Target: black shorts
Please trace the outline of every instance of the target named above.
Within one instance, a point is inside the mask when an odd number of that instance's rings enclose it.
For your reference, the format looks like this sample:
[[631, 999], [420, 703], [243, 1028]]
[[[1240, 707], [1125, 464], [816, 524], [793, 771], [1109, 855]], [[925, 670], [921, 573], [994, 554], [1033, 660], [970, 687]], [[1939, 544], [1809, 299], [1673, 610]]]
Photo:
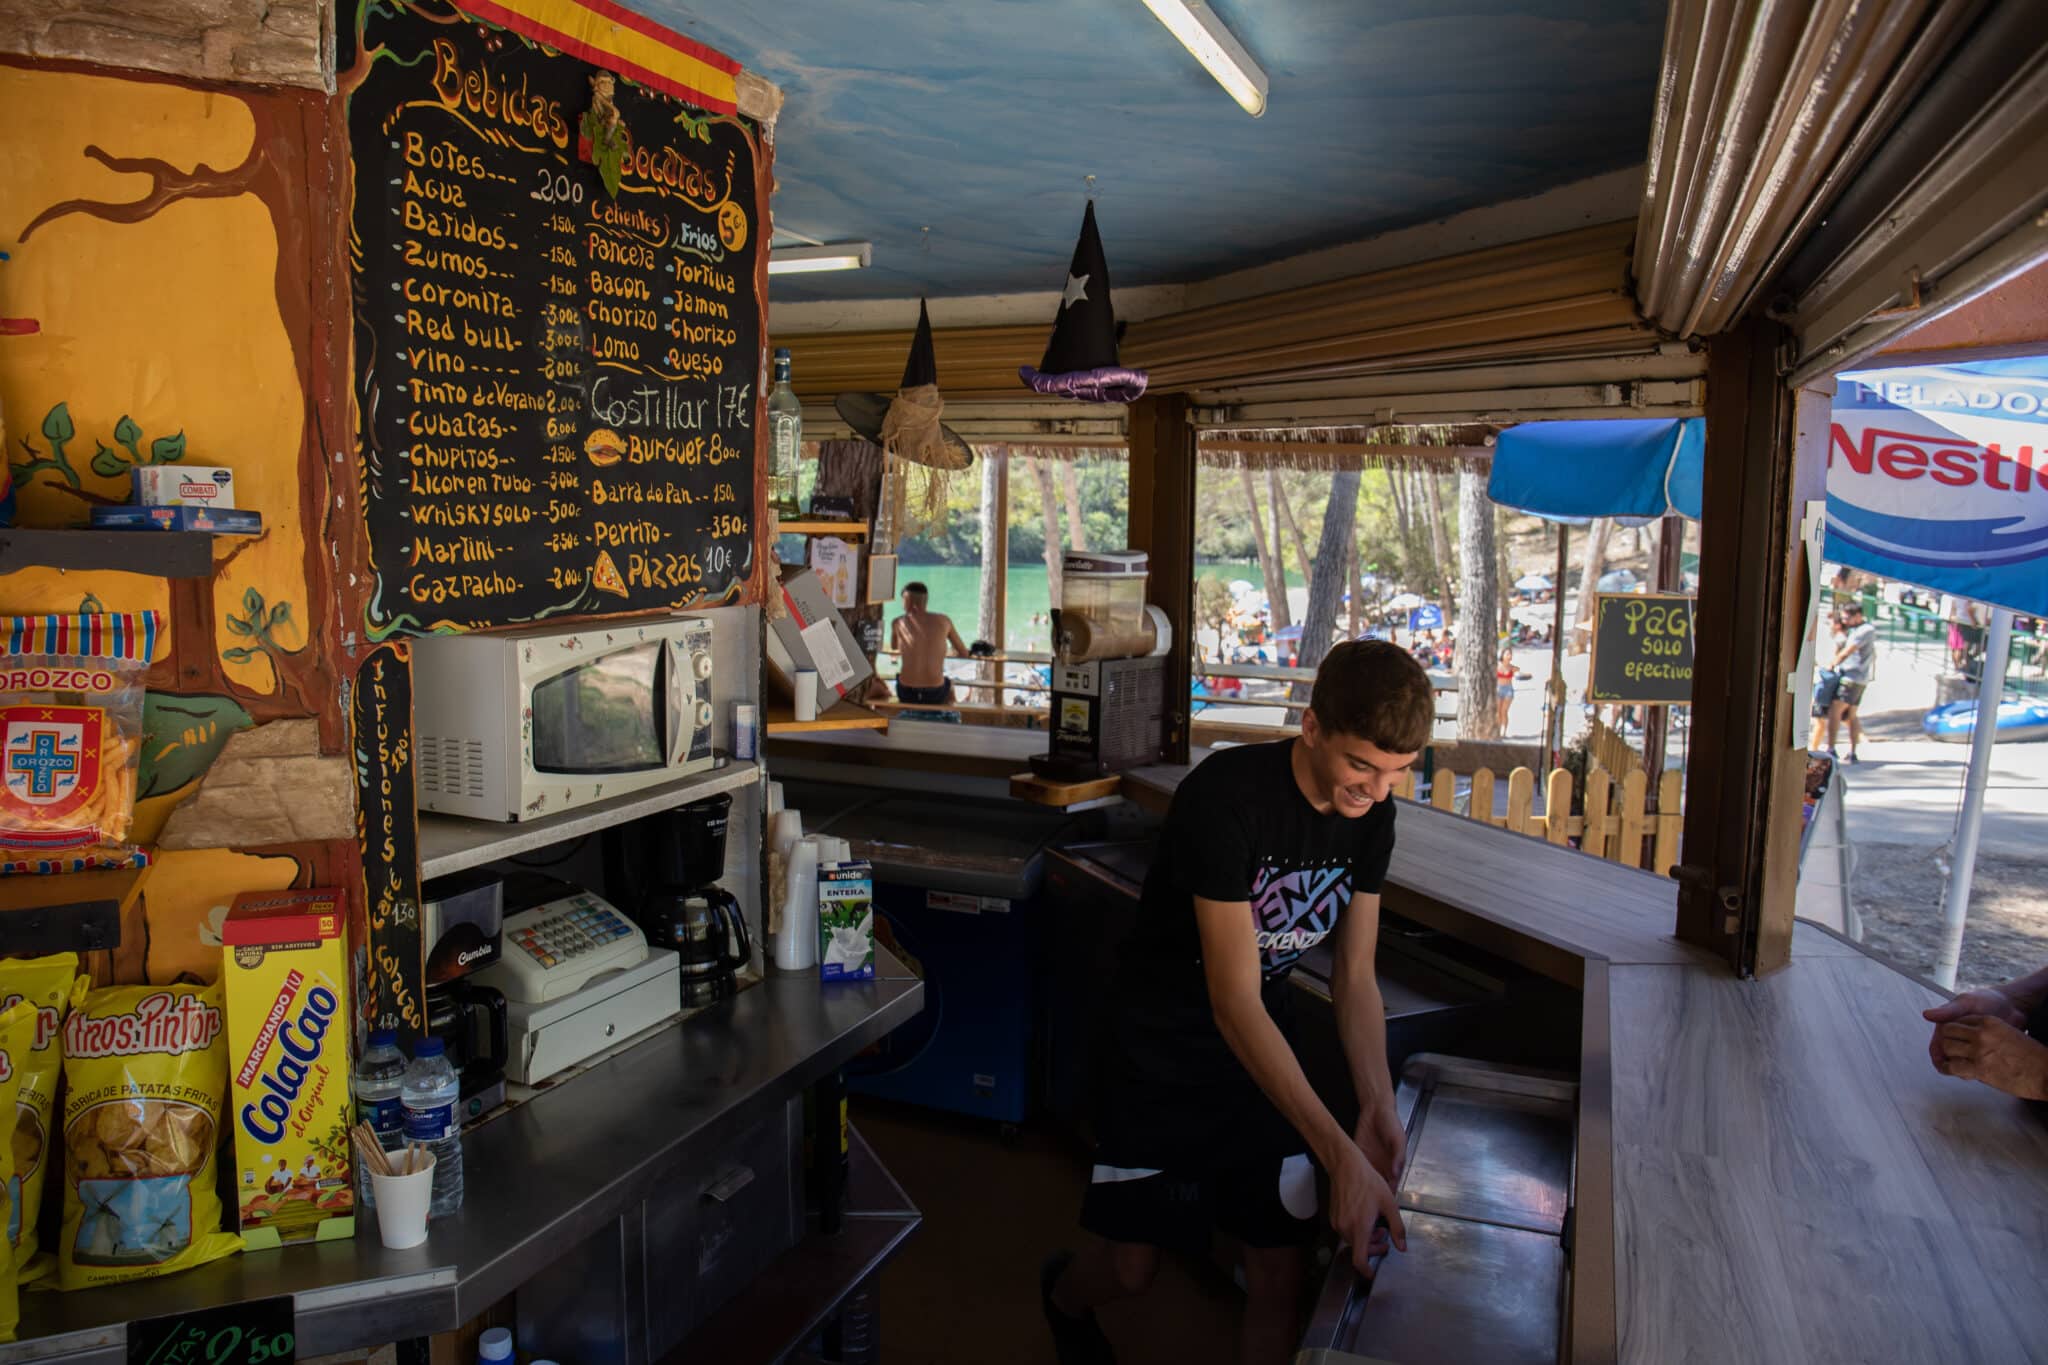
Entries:
[[1219, 1230], [1254, 1248], [1305, 1246], [1321, 1229], [1315, 1167], [1306, 1153], [1289, 1156], [1249, 1160], [1205, 1174], [1187, 1175], [1168, 1171], [1095, 1165], [1079, 1219], [1084, 1228], [1111, 1241], [1137, 1243], [1206, 1254], [1212, 1230]]
[[901, 703], [919, 705], [939, 705], [949, 703], [954, 699], [950, 680], [935, 686], [921, 687], [906, 685], [899, 680], [896, 684], [897, 697]]

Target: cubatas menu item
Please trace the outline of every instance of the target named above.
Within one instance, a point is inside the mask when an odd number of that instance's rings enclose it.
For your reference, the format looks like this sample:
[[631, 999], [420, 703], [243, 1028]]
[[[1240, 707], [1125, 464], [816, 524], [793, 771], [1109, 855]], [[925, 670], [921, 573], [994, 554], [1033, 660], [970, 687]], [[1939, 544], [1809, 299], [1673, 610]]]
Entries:
[[351, 223], [359, 459], [373, 585], [365, 622], [373, 636], [734, 601], [752, 574], [763, 301], [755, 137], [745, 125], [619, 80], [613, 97], [627, 133], [616, 198], [606, 190], [580, 126], [593, 101], [592, 67], [429, 0], [397, 12], [371, 4], [358, 40], [372, 58], [348, 105], [354, 196]]

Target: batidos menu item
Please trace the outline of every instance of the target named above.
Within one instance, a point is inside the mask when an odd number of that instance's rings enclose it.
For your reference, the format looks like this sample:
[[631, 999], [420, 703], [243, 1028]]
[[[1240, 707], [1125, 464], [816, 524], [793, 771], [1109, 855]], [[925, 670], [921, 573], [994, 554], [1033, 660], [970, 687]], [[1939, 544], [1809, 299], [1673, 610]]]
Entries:
[[127, 838], [132, 820], [142, 737], [144, 678], [154, 653], [160, 624], [157, 612], [0, 617], [0, 849], [44, 854], [118, 843]]
[[128, 986], [89, 991], [63, 1023], [65, 1199], [58, 1255], [60, 1289], [73, 1290], [172, 1273], [239, 1251], [239, 1236], [222, 1232], [215, 1160], [227, 1074], [227, 1042], [220, 987]]
[[446, 1057], [444, 1040], [429, 1035], [416, 1045], [414, 1059], [401, 1080], [401, 1099], [407, 1143], [420, 1142], [435, 1159], [428, 1217], [443, 1217], [461, 1208], [464, 1190], [460, 1126], [460, 1079]]
[[236, 897], [221, 928], [232, 1089], [228, 1106], [235, 1154], [238, 1227], [251, 1250], [352, 1235], [354, 1197], [347, 1131], [350, 1121], [346, 951], [341, 893], [330, 890], [245, 892]]
[[755, 132], [738, 117], [706, 113], [642, 85], [619, 80], [612, 95], [626, 138], [617, 197], [606, 191], [577, 123], [592, 103], [594, 67], [431, 0], [393, 7], [361, 1], [361, 31], [344, 22], [342, 43], [377, 51], [348, 97], [358, 431], [373, 631], [422, 632], [733, 602], [755, 576], [756, 449], [767, 433], [761, 365], [766, 292], [761, 156]]
[[[37, 1257], [37, 1232], [42, 1193], [49, 1167], [58, 1150], [52, 1136], [52, 1123], [62, 1069], [61, 1022], [88, 986], [78, 974], [76, 954], [64, 953], [34, 958], [0, 960], [0, 1012], [24, 1004], [35, 1013], [35, 1028], [26, 1048], [13, 1054], [12, 1063], [21, 1078], [8, 1148], [12, 1173], [7, 1186], [8, 1208], [4, 1225], [12, 1247], [12, 1256], [23, 1283], [40, 1277], [49, 1268], [49, 1257]], [[0, 1119], [9, 1111], [0, 1105]]]
[[[21, 1086], [24, 1054], [32, 1047], [36, 1029], [36, 1009], [28, 1001], [19, 1001], [0, 1009], [0, 1115], [14, 1110]], [[13, 1341], [18, 1319], [17, 1269], [14, 1257], [0, 1246], [0, 1342]], [[0, 1143], [0, 1210], [10, 1222], [17, 1217], [19, 1195], [12, 1144]]]

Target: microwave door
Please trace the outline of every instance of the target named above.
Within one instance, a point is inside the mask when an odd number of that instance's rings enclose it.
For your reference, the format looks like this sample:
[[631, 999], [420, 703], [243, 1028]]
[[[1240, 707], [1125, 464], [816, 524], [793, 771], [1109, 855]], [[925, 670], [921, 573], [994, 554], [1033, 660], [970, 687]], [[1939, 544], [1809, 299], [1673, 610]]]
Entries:
[[685, 694], [691, 674], [682, 641], [671, 638], [665, 644], [665, 661], [667, 724], [664, 732], [670, 741], [667, 766], [674, 768], [686, 759], [691, 747], [694, 710], [688, 703]]

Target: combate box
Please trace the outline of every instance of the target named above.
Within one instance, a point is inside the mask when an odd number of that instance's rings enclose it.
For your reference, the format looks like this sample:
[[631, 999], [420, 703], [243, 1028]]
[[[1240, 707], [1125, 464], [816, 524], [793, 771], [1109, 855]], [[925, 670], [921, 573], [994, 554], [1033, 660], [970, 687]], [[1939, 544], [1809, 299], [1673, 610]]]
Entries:
[[138, 465], [133, 472], [134, 502], [148, 506], [175, 506], [188, 505], [227, 509], [235, 508], [233, 470], [223, 467], [172, 464]]
[[825, 980], [873, 979], [874, 975], [873, 889], [871, 864], [866, 859], [824, 864], [818, 874], [820, 953], [820, 976]]
[[230, 1086], [228, 1123], [233, 1131], [238, 1225], [249, 1250], [274, 1248], [288, 1243], [349, 1238], [354, 1233], [352, 1165], [347, 1131], [351, 1118], [345, 915], [338, 890], [246, 892], [236, 898], [224, 923], [222, 984], [228, 1019]]

